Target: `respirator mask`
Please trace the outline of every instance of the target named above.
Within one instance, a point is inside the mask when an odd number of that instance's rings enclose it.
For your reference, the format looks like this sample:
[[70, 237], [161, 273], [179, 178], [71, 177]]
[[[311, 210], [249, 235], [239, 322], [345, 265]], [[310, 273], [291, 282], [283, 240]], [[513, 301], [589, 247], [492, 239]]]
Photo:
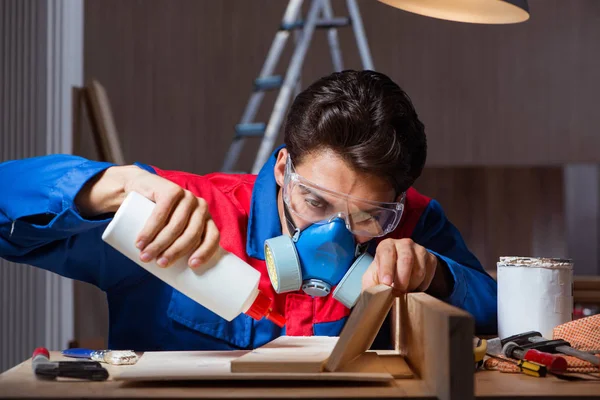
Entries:
[[[282, 191], [285, 217], [289, 232], [293, 236], [282, 235], [265, 241], [265, 260], [272, 285], [277, 293], [285, 293], [302, 289], [306, 294], [317, 297], [328, 295], [335, 286], [332, 296], [347, 307], [352, 308], [360, 295], [363, 275], [374, 259], [367, 251], [368, 243], [356, 243], [355, 236], [372, 238], [386, 235], [397, 227], [403, 212], [405, 195], [403, 194], [400, 202], [375, 202], [357, 198], [321, 187], [297, 174], [288, 154]], [[302, 230], [298, 229], [292, 220], [292, 215], [311, 224]]]

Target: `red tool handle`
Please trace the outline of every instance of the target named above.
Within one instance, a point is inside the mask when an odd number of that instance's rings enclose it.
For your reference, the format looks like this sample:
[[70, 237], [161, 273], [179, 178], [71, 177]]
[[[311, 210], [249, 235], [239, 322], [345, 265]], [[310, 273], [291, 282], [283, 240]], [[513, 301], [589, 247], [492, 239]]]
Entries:
[[33, 353], [32, 358], [34, 358], [40, 354], [49, 359], [50, 355], [48, 350], [46, 348], [42, 347], [39, 347], [35, 349]]
[[555, 355], [539, 351], [534, 349], [531, 349], [526, 351], [523, 358], [528, 361], [535, 362], [539, 364], [545, 365], [551, 372], [566, 372], [568, 365], [566, 359], [560, 356]]

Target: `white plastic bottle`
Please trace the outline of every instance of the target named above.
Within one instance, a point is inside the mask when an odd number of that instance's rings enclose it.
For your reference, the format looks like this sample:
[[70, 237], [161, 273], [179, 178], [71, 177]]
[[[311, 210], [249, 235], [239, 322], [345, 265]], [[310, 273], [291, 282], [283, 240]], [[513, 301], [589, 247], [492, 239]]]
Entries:
[[130, 259], [177, 290], [223, 318], [230, 321], [243, 312], [257, 320], [265, 317], [282, 327], [285, 323], [285, 318], [271, 309], [272, 300], [258, 289], [260, 273], [238, 257], [220, 248], [206, 264], [194, 269], [187, 266], [188, 256], [180, 258], [167, 268], [159, 266], [155, 260], [147, 263], [140, 260], [140, 250], [135, 247], [136, 239], [148, 220], [155, 206], [154, 202], [136, 192], [130, 192], [101, 236], [103, 240]]

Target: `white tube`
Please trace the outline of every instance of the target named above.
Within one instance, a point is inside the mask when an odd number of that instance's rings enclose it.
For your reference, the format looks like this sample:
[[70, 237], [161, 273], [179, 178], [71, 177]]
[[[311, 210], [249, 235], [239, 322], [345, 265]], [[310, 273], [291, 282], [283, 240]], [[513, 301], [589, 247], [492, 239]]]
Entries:
[[187, 263], [189, 255], [176, 260], [169, 268], [160, 267], [155, 260], [145, 263], [140, 260], [140, 251], [135, 247], [136, 239], [150, 217], [155, 205], [152, 201], [137, 193], [131, 192], [126, 198], [102, 235], [103, 240], [130, 259], [177, 290], [223, 318], [230, 321], [241, 313], [247, 311], [258, 295], [258, 284], [261, 276], [258, 271], [236, 256], [220, 248], [218, 252], [205, 264], [195, 269], [188, 267]]

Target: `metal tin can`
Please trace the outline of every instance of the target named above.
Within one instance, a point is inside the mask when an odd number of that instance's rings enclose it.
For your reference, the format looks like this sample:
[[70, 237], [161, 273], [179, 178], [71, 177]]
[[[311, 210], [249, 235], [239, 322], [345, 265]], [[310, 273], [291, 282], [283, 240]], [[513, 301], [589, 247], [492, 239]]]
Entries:
[[571, 321], [573, 312], [573, 263], [571, 259], [544, 258], [530, 257], [500, 257], [497, 267], [498, 295], [498, 333], [501, 338], [528, 331], [537, 331], [547, 338], [551, 338], [553, 328], [561, 324]]

